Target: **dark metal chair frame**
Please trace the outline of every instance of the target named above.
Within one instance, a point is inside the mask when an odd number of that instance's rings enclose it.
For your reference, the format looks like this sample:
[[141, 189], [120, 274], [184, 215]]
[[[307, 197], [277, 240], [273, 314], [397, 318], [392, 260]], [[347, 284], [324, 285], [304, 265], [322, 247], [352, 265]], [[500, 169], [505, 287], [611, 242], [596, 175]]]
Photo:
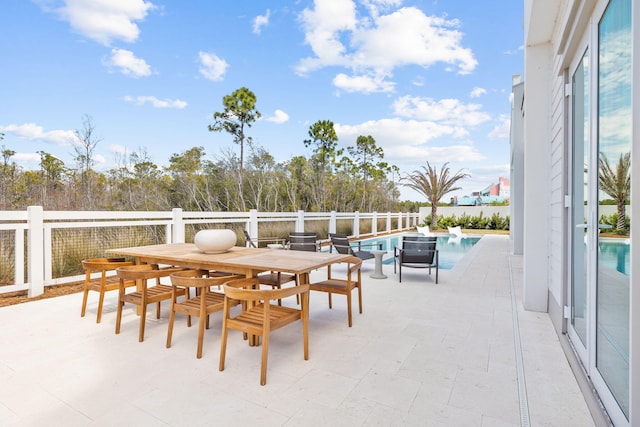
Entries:
[[291, 250], [307, 251], [316, 252], [320, 250], [320, 244], [317, 240], [317, 234], [314, 232], [291, 232], [289, 235], [288, 248]]
[[402, 248], [394, 247], [394, 273], [396, 273], [396, 266], [399, 266], [399, 282], [401, 282], [402, 276], [402, 267], [421, 268], [428, 268], [431, 276], [431, 269], [435, 267], [435, 283], [438, 284], [439, 252], [436, 247], [437, 238], [432, 236], [403, 236]]
[[370, 251], [362, 250], [362, 247], [375, 247], [381, 250], [382, 248], [382, 243], [361, 244], [363, 242], [353, 242], [357, 244], [357, 249], [354, 250], [354, 248], [349, 241], [347, 234], [329, 233], [329, 237], [332, 244], [332, 248], [335, 248], [338, 253], [342, 254], [355, 256], [363, 260], [371, 259], [375, 257]]
[[269, 243], [278, 244], [285, 245], [286, 239], [274, 237], [258, 238], [251, 238], [247, 230], [243, 230], [244, 235], [245, 239], [245, 246], [250, 247], [256, 248], [260, 246], [260, 243]]

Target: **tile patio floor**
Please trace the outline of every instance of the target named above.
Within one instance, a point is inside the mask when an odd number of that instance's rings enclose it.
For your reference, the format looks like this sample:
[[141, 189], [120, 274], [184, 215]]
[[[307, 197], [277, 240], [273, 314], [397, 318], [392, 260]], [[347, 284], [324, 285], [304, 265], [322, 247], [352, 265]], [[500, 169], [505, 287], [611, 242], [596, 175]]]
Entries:
[[[594, 424], [547, 314], [523, 311], [521, 300], [521, 258], [509, 254], [509, 239], [504, 236], [485, 236], [453, 270], [440, 270], [440, 283], [436, 286], [423, 269], [404, 269], [402, 285], [394, 278], [392, 265], [384, 265], [388, 280], [370, 279], [374, 265], [368, 261], [363, 266], [364, 314], [354, 313], [353, 328], [347, 326], [345, 297], [334, 295], [334, 309], [329, 311], [325, 294], [312, 293], [310, 315], [310, 360], [303, 361], [300, 326], [294, 324], [272, 333], [266, 386], [259, 386], [260, 349], [248, 346], [239, 333], [230, 332], [225, 372], [218, 371], [221, 316], [214, 315], [205, 337], [203, 359], [195, 359], [197, 328], [188, 328], [183, 318], [177, 317], [172, 348], [165, 349], [168, 304], [164, 304], [162, 319], [148, 316], [145, 343], [137, 342], [138, 319], [130, 305], [125, 310], [121, 335], [114, 335], [116, 293], [107, 296], [101, 325], [94, 322], [98, 296], [91, 295], [86, 318], [80, 318], [81, 293], [0, 308], [0, 426], [191, 426], [204, 425], [317, 426], [521, 426], [588, 426]], [[514, 325], [519, 325], [524, 383], [519, 388]]]

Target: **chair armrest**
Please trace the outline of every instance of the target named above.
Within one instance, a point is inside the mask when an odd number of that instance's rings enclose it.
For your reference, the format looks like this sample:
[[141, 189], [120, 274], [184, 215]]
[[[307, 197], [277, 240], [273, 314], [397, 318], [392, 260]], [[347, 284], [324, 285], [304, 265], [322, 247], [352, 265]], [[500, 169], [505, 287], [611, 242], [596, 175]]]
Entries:
[[362, 247], [375, 247], [379, 250], [383, 250], [382, 249], [383, 244], [381, 242], [375, 243], [367, 243], [363, 244], [360, 242], [358, 242], [358, 250], [361, 250]]

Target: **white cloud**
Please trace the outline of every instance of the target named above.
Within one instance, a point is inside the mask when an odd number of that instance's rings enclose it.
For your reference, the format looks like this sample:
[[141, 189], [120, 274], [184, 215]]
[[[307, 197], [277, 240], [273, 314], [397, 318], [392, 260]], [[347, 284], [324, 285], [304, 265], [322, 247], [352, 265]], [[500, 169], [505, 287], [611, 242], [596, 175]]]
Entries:
[[74, 131], [70, 130], [58, 130], [46, 131], [40, 126], [33, 123], [28, 123], [20, 125], [9, 125], [0, 127], [0, 131], [5, 133], [14, 135], [20, 138], [31, 140], [39, 140], [52, 143], [59, 146], [72, 146], [76, 141], [76, 136]]
[[176, 100], [164, 99], [160, 99], [154, 96], [136, 96], [138, 97], [125, 96], [124, 99], [127, 102], [137, 105], [151, 104], [154, 108], [168, 108], [183, 109], [188, 105], [187, 102], [177, 99]]
[[362, 0], [362, 4], [368, 9], [371, 15], [375, 17], [379, 15], [381, 11], [385, 11], [390, 9], [395, 6], [396, 7], [401, 7], [403, 0]]
[[136, 22], [144, 20], [148, 12], [156, 7], [151, 2], [140, 0], [64, 0], [63, 6], [49, 10], [57, 14], [71, 25], [72, 29], [82, 35], [94, 40], [103, 45], [110, 45], [113, 40], [120, 40], [126, 42], [134, 42], [138, 39], [140, 31]]
[[128, 154], [129, 152], [128, 148], [122, 145], [118, 144], [112, 144], [108, 146], [108, 150], [113, 153], [120, 154], [120, 155], [124, 154]]
[[333, 80], [333, 84], [337, 87], [347, 92], [360, 92], [364, 93], [385, 92], [393, 92], [395, 87], [395, 83], [384, 80], [384, 76], [368, 76], [364, 75], [354, 76], [349, 76], [343, 73], [339, 73]]
[[315, 0], [315, 9], [305, 9], [300, 16], [305, 30], [305, 41], [311, 48], [316, 56], [302, 59], [297, 67], [297, 71], [302, 74], [327, 66], [336, 65], [348, 65], [348, 59], [343, 55], [346, 49], [340, 39], [340, 32], [355, 30], [357, 24], [355, 3], [351, 0]]
[[524, 51], [524, 45], [521, 45], [516, 48], [517, 49], [509, 50], [505, 51], [504, 53], [507, 55], [513, 55], [518, 54], [523, 51]]
[[503, 114], [498, 117], [499, 122], [488, 135], [491, 139], [510, 139], [510, 115]]
[[[402, 169], [408, 168], [415, 168], [416, 163], [422, 163], [422, 159], [438, 163], [442, 163], [454, 159], [461, 162], [469, 162], [482, 160], [486, 158], [471, 144], [464, 140], [469, 134], [463, 129], [458, 127], [443, 125], [428, 121], [406, 120], [395, 118], [369, 121], [355, 125], [346, 125], [336, 124], [335, 129], [343, 146], [353, 145], [359, 135], [375, 135], [377, 145], [383, 148], [386, 160], [397, 165]], [[457, 144], [453, 144], [449, 141], [441, 142], [452, 137], [461, 141]]]
[[264, 119], [265, 121], [272, 122], [277, 124], [281, 124], [287, 122], [289, 119], [289, 115], [283, 111], [278, 109], [276, 109], [273, 115]]
[[423, 120], [428, 120], [441, 122], [447, 124], [462, 126], [475, 126], [490, 120], [490, 114], [481, 111], [481, 104], [465, 104], [457, 99], [444, 99], [437, 101], [430, 98], [403, 96], [394, 101], [393, 105], [394, 113], [398, 116]]
[[199, 51], [199, 57], [201, 64], [199, 71], [201, 75], [210, 80], [215, 81], [222, 81], [226, 72], [228, 65], [226, 61], [220, 58], [214, 53], [210, 53]]
[[134, 53], [130, 51], [122, 49], [112, 49], [111, 53], [111, 57], [109, 60], [103, 61], [105, 65], [118, 68], [122, 74], [135, 77], [145, 77], [151, 75], [151, 67], [142, 59], [135, 57]]
[[265, 15], [259, 15], [254, 19], [253, 26], [253, 33], [258, 35], [261, 33], [262, 27], [268, 26], [269, 22], [270, 15], [270, 11], [268, 8]]
[[487, 93], [486, 89], [478, 87], [474, 87], [471, 92], [470, 95], [471, 98], [476, 98], [481, 96]]
[[12, 158], [16, 163], [21, 164], [32, 164], [36, 165], [40, 164], [41, 160], [41, 156], [37, 153], [21, 153], [17, 152]]
[[404, 7], [387, 14], [380, 12], [400, 5], [401, 1], [391, 0], [369, 0], [364, 3], [369, 15], [364, 12], [357, 16], [355, 2], [351, 0], [315, 0], [315, 9], [305, 9], [300, 16], [305, 33], [305, 41], [313, 51], [314, 56], [301, 59], [296, 67], [296, 71], [303, 75], [324, 67], [336, 66], [348, 68], [354, 73], [354, 77], [365, 75], [391, 75], [395, 68], [407, 65], [417, 65], [427, 68], [437, 63], [444, 63], [448, 69], [455, 70], [460, 74], [469, 74], [478, 65], [471, 50], [460, 45], [463, 34], [457, 29], [460, 25], [459, 21], [425, 15], [422, 11], [414, 7]]

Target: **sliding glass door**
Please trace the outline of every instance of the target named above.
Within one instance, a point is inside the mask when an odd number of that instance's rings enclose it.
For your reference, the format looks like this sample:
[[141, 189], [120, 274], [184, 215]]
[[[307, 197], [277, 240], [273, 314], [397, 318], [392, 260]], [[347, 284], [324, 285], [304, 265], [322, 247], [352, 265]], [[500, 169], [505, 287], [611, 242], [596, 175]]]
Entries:
[[571, 110], [569, 178], [570, 207], [568, 220], [569, 276], [569, 299], [570, 309], [568, 335], [615, 425], [628, 425], [629, 411], [629, 374], [630, 246], [629, 242], [630, 230], [626, 209], [630, 202], [632, 106], [632, 65], [631, 0], [601, 0], [585, 37], [584, 47], [570, 70], [571, 88]]
[[626, 216], [626, 205], [630, 203], [631, 133], [632, 128], [631, 103], [632, 75], [631, 0], [611, 0], [598, 25], [598, 127], [597, 150], [599, 167], [598, 192], [598, 204], [604, 207], [610, 203], [617, 208], [610, 215], [599, 211], [600, 229], [597, 237], [599, 250], [597, 254], [596, 335], [595, 367], [600, 377], [627, 418], [629, 414], [629, 305], [630, 300], [629, 243], [630, 228]]

